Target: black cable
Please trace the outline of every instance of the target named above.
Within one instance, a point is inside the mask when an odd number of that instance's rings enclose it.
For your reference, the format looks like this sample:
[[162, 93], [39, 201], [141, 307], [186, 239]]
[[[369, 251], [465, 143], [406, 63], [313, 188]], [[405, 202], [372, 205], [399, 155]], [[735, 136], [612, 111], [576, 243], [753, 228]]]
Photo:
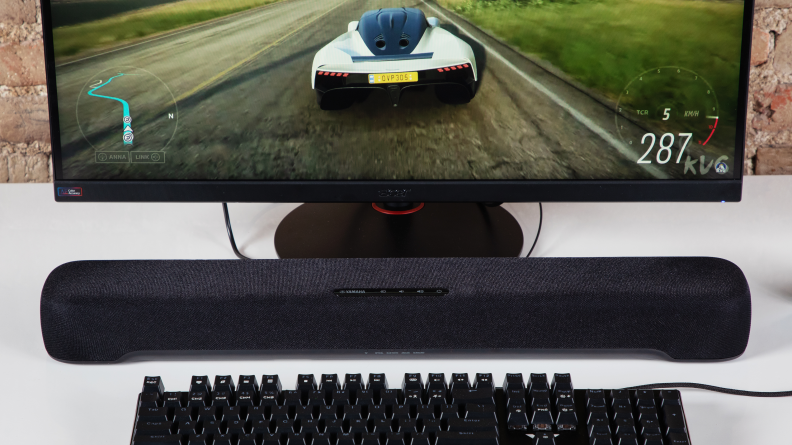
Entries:
[[696, 383], [680, 382], [675, 383], [662, 383], [650, 384], [628, 387], [622, 389], [631, 390], [649, 389], [672, 388], [693, 388], [735, 395], [757, 397], [783, 397], [792, 396], [792, 391], [763, 392], [757, 391], [752, 391], [738, 390], [710, 385]]
[[540, 202], [538, 203], [539, 207], [539, 223], [536, 235], [533, 243], [526, 257], [530, 257], [530, 256], [536, 245], [541, 231], [542, 226], [543, 214], [542, 203]]
[[241, 260], [251, 260], [251, 258], [245, 256], [238, 250], [233, 234], [228, 210], [227, 203], [223, 202], [222, 205], [228, 237], [233, 251], [236, 256]]

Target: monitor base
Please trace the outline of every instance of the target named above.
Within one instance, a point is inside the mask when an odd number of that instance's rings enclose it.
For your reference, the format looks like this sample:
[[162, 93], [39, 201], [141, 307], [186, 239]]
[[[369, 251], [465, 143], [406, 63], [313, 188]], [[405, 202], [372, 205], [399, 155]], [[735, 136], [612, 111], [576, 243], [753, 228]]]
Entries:
[[287, 215], [279, 225], [275, 234], [275, 247], [279, 258], [419, 258], [442, 257], [518, 257], [523, 247], [523, 234], [518, 222], [509, 212], [499, 206], [492, 207], [473, 203], [432, 203], [408, 205], [401, 203], [312, 203], [302, 205]]

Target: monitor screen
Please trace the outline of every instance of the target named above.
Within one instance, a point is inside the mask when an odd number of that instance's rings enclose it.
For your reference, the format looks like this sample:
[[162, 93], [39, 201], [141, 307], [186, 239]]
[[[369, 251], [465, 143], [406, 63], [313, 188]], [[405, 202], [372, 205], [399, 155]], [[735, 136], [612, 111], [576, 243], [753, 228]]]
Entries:
[[745, 87], [750, 10], [742, 1], [648, 0], [49, 0], [44, 6], [50, 80], [56, 179], [63, 181], [456, 181], [476, 182], [497, 181], [705, 181], [741, 179], [745, 117]]

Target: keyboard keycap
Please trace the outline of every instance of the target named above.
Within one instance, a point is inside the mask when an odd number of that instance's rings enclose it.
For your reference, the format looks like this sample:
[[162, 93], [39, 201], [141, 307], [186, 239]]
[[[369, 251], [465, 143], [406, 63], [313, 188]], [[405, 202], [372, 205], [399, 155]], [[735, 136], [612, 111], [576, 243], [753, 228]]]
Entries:
[[338, 374], [322, 374], [319, 389], [327, 392], [331, 392], [336, 391], [341, 389], [338, 380]]
[[424, 387], [422, 379], [421, 374], [417, 373], [405, 373], [404, 378], [402, 384], [402, 390], [405, 391], [411, 389], [423, 390]]
[[487, 388], [481, 389], [455, 388], [451, 391], [452, 404], [463, 404], [467, 403], [480, 404], [494, 404], [493, 392], [492, 389]]
[[385, 374], [369, 374], [369, 377], [367, 385], [367, 389], [370, 389], [374, 391], [375, 396], [377, 396], [380, 390], [388, 389], [388, 384], [386, 379]]
[[187, 445], [209, 445], [209, 436], [206, 434], [193, 434], [188, 437]]
[[206, 394], [210, 394], [212, 392], [212, 388], [208, 376], [192, 376], [189, 392], [196, 392], [200, 391]]
[[492, 431], [497, 431], [497, 421], [493, 418], [491, 419], [452, 419], [448, 420], [448, 431], [457, 432], [469, 432]]
[[300, 374], [297, 379], [296, 388], [299, 391], [305, 391], [305, 392], [318, 389], [316, 384], [314, 378], [313, 374]]
[[343, 389], [350, 391], [351, 394], [357, 394], [357, 392], [363, 390], [365, 387], [363, 383], [362, 374], [345, 374]]
[[544, 433], [540, 433], [535, 436], [534, 440], [533, 445], [555, 445], [555, 442], [553, 434]]
[[233, 393], [236, 389], [232, 376], [228, 375], [216, 375], [214, 381], [214, 390], [217, 391]]
[[278, 394], [282, 389], [280, 381], [278, 375], [263, 375], [260, 387], [260, 392], [269, 391], [273, 391]]
[[504, 392], [512, 389], [523, 389], [524, 391], [525, 387], [522, 374], [507, 373], [505, 377], [504, 381], [502, 385]]
[[133, 439], [132, 445], [181, 445], [181, 435], [160, 435], [159, 436], [137, 437]]
[[471, 403], [465, 405], [465, 419], [495, 419], [495, 414], [496, 408], [494, 404], [490, 405], [480, 404], [469, 404]]
[[137, 417], [139, 421], [163, 422], [169, 420], [169, 415], [168, 417], [169, 409], [166, 407], [152, 408], [144, 408], [142, 407], [138, 409]]
[[528, 419], [525, 410], [524, 406], [520, 407], [515, 407], [513, 406], [509, 408], [507, 420], [507, 426], [509, 430], [528, 430]]
[[494, 432], [479, 432], [475, 433], [465, 432], [456, 432], [444, 431], [437, 433], [436, 445], [498, 445], [498, 435]]
[[173, 434], [173, 422], [168, 421], [156, 422], [140, 421], [136, 423], [135, 430], [135, 436], [144, 436], [167, 435]]
[[240, 375], [238, 382], [237, 391], [251, 391], [255, 393], [259, 390], [259, 386], [257, 378], [255, 375]]
[[427, 391], [435, 389], [446, 391], [447, 389], [447, 384], [445, 378], [445, 373], [430, 373], [428, 377], [426, 387]]
[[453, 392], [454, 389], [470, 389], [470, 382], [469, 377], [467, 373], [453, 373], [451, 376], [450, 388]]
[[668, 403], [662, 408], [663, 415], [664, 433], [667, 435], [673, 433], [686, 433], [686, 428], [683, 411], [681, 406]]

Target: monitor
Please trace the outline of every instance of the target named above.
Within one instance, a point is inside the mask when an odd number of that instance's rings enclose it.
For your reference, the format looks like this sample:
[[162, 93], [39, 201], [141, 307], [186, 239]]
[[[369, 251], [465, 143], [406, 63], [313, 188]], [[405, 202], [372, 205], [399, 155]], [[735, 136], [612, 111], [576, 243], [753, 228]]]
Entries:
[[705, 201], [739, 201], [741, 192], [753, 1], [633, 0], [42, 0], [56, 201], [348, 202]]

